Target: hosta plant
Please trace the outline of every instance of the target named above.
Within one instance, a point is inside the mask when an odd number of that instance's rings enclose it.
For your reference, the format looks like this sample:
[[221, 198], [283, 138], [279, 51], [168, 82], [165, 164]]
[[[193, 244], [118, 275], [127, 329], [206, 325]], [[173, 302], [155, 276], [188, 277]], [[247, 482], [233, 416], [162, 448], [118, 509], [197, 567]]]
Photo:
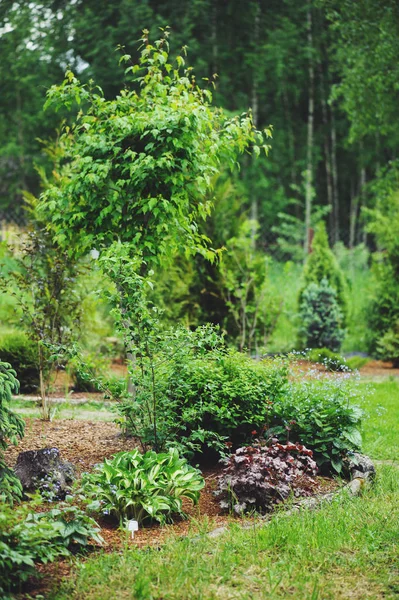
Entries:
[[281, 444], [274, 438], [269, 446], [257, 444], [252, 446], [239, 448], [229, 459], [223, 474], [219, 477], [217, 495], [221, 497], [221, 508], [229, 509], [239, 514], [250, 511], [266, 512], [271, 510], [274, 505], [282, 502], [291, 496], [306, 496], [311, 494], [316, 485], [313, 478], [317, 471], [317, 466], [312, 457], [312, 452], [302, 445], [293, 443]]
[[138, 450], [117, 453], [113, 459], [106, 459], [103, 464], [98, 465], [94, 473], [83, 475], [82, 488], [84, 495], [93, 501], [89, 504], [89, 509], [115, 515], [121, 522], [125, 519], [134, 519], [141, 523], [146, 520], [155, 520], [163, 524], [166, 520], [172, 520], [173, 515], [185, 516], [181, 505], [183, 498], [189, 498], [195, 505], [198, 501], [200, 492], [204, 485], [204, 480], [199, 470], [189, 465], [185, 459], [179, 457], [177, 450], [171, 449], [166, 453], [157, 453], [149, 451], [142, 455]]

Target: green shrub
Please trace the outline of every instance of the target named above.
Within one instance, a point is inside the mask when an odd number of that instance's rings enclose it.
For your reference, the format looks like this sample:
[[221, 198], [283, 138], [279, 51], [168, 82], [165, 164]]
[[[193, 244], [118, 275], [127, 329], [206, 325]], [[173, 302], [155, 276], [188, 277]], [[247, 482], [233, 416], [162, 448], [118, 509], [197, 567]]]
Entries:
[[320, 284], [311, 283], [303, 292], [299, 312], [299, 334], [308, 348], [326, 348], [336, 353], [340, 348], [344, 339], [345, 333], [343, 326], [343, 316], [338, 304], [335, 290], [329, 284], [327, 279], [323, 279]]
[[335, 472], [341, 473], [345, 458], [351, 451], [358, 451], [361, 447], [361, 435], [359, 430], [362, 412], [358, 407], [349, 403], [350, 399], [354, 394], [352, 384], [344, 379], [335, 379], [330, 379], [310, 381], [306, 380], [290, 384], [290, 388], [284, 397], [274, 404], [273, 411], [272, 427], [269, 431], [269, 435], [276, 435], [282, 441], [288, 440], [300, 442], [313, 451], [317, 464], [325, 470], [332, 468]]
[[200, 471], [190, 466], [185, 459], [179, 457], [177, 450], [171, 448], [168, 453], [157, 453], [149, 451], [142, 455], [138, 450], [117, 453], [113, 459], [105, 460], [103, 464], [99, 465], [93, 473], [84, 475], [82, 479], [82, 490], [85, 496], [93, 501], [87, 508], [114, 515], [119, 519], [134, 519], [141, 523], [146, 520], [155, 520], [162, 523], [176, 515], [184, 516], [182, 508], [182, 498], [189, 498], [194, 504], [198, 502], [200, 491], [204, 486], [204, 481]]
[[346, 359], [346, 363], [348, 368], [352, 371], [359, 370], [369, 362], [370, 362], [370, 358], [361, 356], [353, 356]]
[[398, 368], [399, 366], [399, 320], [397, 320], [390, 329], [387, 330], [381, 338], [377, 340], [377, 356], [383, 360], [387, 360], [392, 361], [393, 367]]
[[3, 451], [7, 449], [9, 443], [17, 445], [18, 439], [23, 437], [25, 424], [22, 418], [10, 410], [7, 405], [11, 399], [13, 392], [17, 394], [19, 385], [15, 372], [8, 363], [4, 363], [0, 361], [0, 501], [12, 504], [15, 499], [22, 499], [22, 487], [20, 482], [11, 469], [6, 464], [3, 457]]
[[55, 509], [42, 513], [31, 512], [38, 506], [36, 502], [12, 509], [6, 505], [2, 505], [0, 512], [0, 593], [2, 598], [8, 598], [10, 592], [19, 591], [22, 584], [31, 576], [37, 574], [35, 563], [40, 562], [45, 563], [53, 561], [56, 557], [69, 555], [71, 551], [86, 546], [90, 540], [102, 544], [102, 539], [99, 534], [99, 529], [95, 521], [78, 508], [64, 504]]
[[109, 360], [100, 355], [91, 353], [81, 357], [74, 357], [68, 364], [68, 370], [72, 378], [74, 391], [81, 392], [93, 393], [102, 391], [102, 383], [104, 379], [106, 370], [109, 365]]
[[338, 262], [329, 246], [328, 238], [326, 228], [324, 222], [320, 222], [317, 226], [312, 244], [312, 251], [308, 256], [304, 267], [303, 278], [303, 285], [299, 295], [299, 304], [302, 304], [303, 296], [304, 292], [310, 284], [320, 285], [322, 280], [326, 279], [331, 287], [336, 291], [336, 299], [343, 316], [344, 324], [348, 315], [348, 297], [347, 282]]
[[154, 445], [154, 433], [153, 420], [149, 418], [148, 409], [156, 398], [157, 410], [157, 441], [161, 448], [176, 447], [184, 454], [191, 455], [195, 452], [212, 449], [220, 454], [224, 454], [226, 440], [237, 446], [253, 438], [251, 431], [265, 428], [273, 402], [283, 394], [287, 383], [287, 365], [281, 360], [269, 360], [255, 361], [246, 355], [227, 348], [222, 337], [212, 327], [204, 327], [192, 332], [182, 329], [172, 331], [159, 342], [159, 353], [153, 369], [133, 371], [133, 381], [136, 385], [136, 397], [127, 399], [119, 403], [116, 410], [121, 414], [120, 424], [132, 434], [139, 435], [144, 443]]
[[39, 376], [38, 349], [37, 344], [30, 340], [24, 333], [15, 331], [15, 332], [0, 335], [0, 360], [11, 364], [17, 373], [18, 378], [20, 382], [20, 390], [23, 394], [37, 391], [39, 384]]
[[332, 371], [344, 371], [348, 369], [347, 361], [339, 353], [333, 352], [327, 348], [318, 348], [309, 351], [306, 355], [307, 360], [311, 362], [318, 363], [322, 364], [327, 370]]

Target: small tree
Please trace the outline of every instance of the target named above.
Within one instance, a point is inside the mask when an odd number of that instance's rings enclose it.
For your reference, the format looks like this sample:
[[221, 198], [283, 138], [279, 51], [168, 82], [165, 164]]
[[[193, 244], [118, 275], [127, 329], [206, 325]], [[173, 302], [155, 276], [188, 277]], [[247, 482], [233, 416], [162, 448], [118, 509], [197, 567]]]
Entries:
[[[67, 71], [65, 82], [49, 89], [47, 105], [70, 107], [76, 103], [81, 107], [73, 126], [65, 125], [61, 138], [66, 150], [66, 164], [61, 179], [53, 184], [42, 196], [41, 209], [56, 230], [59, 243], [76, 246], [82, 253], [94, 247], [108, 246], [116, 240], [129, 243], [143, 259], [142, 270], [177, 248], [190, 252], [202, 251], [210, 259], [214, 254], [204, 247], [206, 240], [198, 232], [197, 220], [206, 218], [212, 207], [206, 195], [211, 186], [212, 177], [218, 172], [222, 161], [233, 167], [239, 155], [253, 143], [255, 152], [259, 153], [260, 145], [266, 150], [264, 135], [254, 129], [251, 116], [246, 114], [228, 119], [221, 110], [211, 106], [211, 91], [198, 87], [190, 68], [184, 69], [185, 59], [179, 55], [173, 65], [169, 60], [168, 32], [152, 45], [145, 29], [143, 33], [140, 63], [126, 67], [126, 77], [133, 76], [133, 81], [114, 100], [106, 100], [100, 88], [80, 83], [71, 71]], [[129, 64], [131, 56], [125, 54], [120, 60]]]
[[329, 245], [327, 233], [324, 222], [321, 222], [317, 225], [312, 245], [312, 250], [306, 260], [303, 273], [303, 285], [299, 294], [299, 304], [301, 304], [304, 292], [310, 283], [320, 284], [323, 279], [326, 279], [331, 287], [336, 291], [336, 296], [338, 304], [341, 309], [345, 322], [348, 314], [347, 284], [343, 273]]
[[303, 292], [300, 306], [299, 317], [300, 322], [299, 333], [306, 346], [310, 348], [327, 348], [332, 351], [337, 352], [340, 348], [344, 338], [345, 332], [343, 328], [343, 316], [337, 301], [337, 295], [335, 290], [331, 287], [326, 279], [322, 279], [321, 284], [310, 283]]
[[259, 346], [266, 345], [267, 340], [274, 328], [278, 317], [281, 312], [279, 298], [270, 298], [268, 286], [268, 265], [269, 257], [264, 253], [255, 249], [253, 245], [253, 232], [258, 229], [258, 223], [248, 220], [243, 222], [237, 236], [226, 241], [226, 251], [222, 257], [220, 264], [221, 284], [221, 293], [227, 307], [230, 319], [233, 323], [233, 327], [229, 326], [228, 330], [235, 329], [237, 333], [239, 351], [246, 349], [250, 352], [255, 349], [256, 354]]

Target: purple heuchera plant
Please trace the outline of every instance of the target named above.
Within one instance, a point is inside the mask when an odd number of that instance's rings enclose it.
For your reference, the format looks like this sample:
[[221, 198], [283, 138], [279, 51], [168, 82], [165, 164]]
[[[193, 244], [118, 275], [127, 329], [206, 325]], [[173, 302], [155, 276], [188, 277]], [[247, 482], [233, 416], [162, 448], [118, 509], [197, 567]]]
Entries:
[[280, 444], [277, 439], [273, 438], [268, 445], [255, 444], [251, 446], [239, 448], [236, 452], [227, 459], [227, 465], [218, 480], [218, 490], [214, 493], [221, 497], [220, 504], [222, 508], [233, 510], [239, 514], [254, 510], [262, 512], [270, 511], [273, 505], [285, 501], [291, 494], [295, 497], [311, 495], [317, 485], [313, 478], [317, 473], [317, 466], [314, 460], [312, 451], [298, 443]]

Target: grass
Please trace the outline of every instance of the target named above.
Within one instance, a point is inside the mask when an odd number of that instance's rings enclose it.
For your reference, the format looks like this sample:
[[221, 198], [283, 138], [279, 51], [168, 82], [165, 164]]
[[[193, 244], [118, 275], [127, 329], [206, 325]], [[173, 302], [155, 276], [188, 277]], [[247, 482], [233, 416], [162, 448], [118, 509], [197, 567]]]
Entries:
[[399, 591], [397, 548], [399, 530], [391, 525], [399, 521], [399, 482], [394, 468], [382, 467], [377, 484], [360, 498], [338, 500], [315, 511], [307, 511], [294, 515], [277, 514], [267, 526], [243, 530], [233, 524], [226, 534], [216, 539], [200, 536], [196, 538], [172, 539], [161, 548], [144, 550], [128, 549], [120, 554], [102, 554], [79, 565], [75, 579], [65, 584], [63, 589], [51, 597], [55, 600], [78, 599], [94, 600], [123, 599], [158, 600], [187, 599], [193, 600], [264, 599], [294, 598], [317, 600], [394, 598]]
[[[219, 538], [211, 539], [203, 535], [207, 520], [193, 524], [193, 536], [184, 539], [172, 538], [162, 547], [142, 550], [126, 548], [120, 553], [103, 553], [77, 564], [74, 576], [49, 598], [53, 600], [107, 600], [111, 598], [118, 600], [222, 600], [276, 599], [293, 598], [301, 600], [387, 600], [397, 598], [399, 593], [399, 570], [398, 553], [399, 531], [399, 479], [397, 465], [378, 465], [376, 483], [357, 498], [343, 497], [312, 511], [305, 510], [298, 514], [277, 513], [267, 525], [244, 530], [235, 523]], [[399, 461], [399, 384], [393, 380], [382, 383], [358, 382], [357, 389], [363, 393], [365, 451], [377, 459]]]
[[[52, 414], [52, 419], [67, 419], [97, 421], [114, 421], [115, 415], [111, 410], [112, 403], [103, 401], [73, 402], [67, 400], [64, 402], [53, 403]], [[18, 398], [13, 398], [11, 406], [12, 410], [24, 417], [35, 418], [41, 418], [41, 412], [39, 404], [34, 400]]]
[[365, 413], [363, 421], [363, 451], [374, 459], [383, 460], [390, 460], [399, 462], [399, 380], [388, 380], [378, 383], [359, 382], [359, 389], [364, 391], [364, 398], [361, 405]]

